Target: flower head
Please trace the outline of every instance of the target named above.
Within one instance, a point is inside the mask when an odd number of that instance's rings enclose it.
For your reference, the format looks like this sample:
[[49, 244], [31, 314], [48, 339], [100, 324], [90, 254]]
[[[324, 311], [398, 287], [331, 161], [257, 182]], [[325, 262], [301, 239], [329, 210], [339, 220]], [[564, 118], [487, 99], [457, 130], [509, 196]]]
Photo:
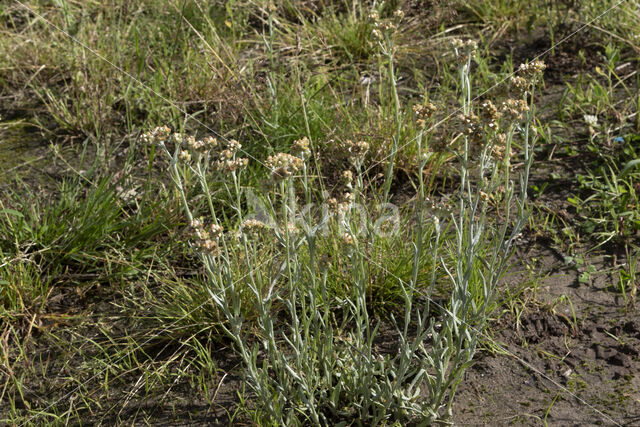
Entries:
[[274, 156], [269, 156], [265, 165], [271, 169], [271, 175], [274, 180], [279, 180], [287, 178], [298, 172], [303, 167], [303, 161], [301, 158], [285, 153], [279, 153]]
[[309, 140], [306, 136], [301, 139], [294, 141], [291, 148], [291, 152], [295, 155], [299, 156], [303, 159], [307, 158], [311, 154], [310, 148], [310, 144]]
[[416, 117], [416, 122], [419, 127], [423, 128], [427, 125], [427, 120], [432, 117], [435, 112], [437, 111], [437, 107], [433, 104], [429, 102], [425, 104], [417, 104], [413, 106], [413, 111]]
[[527, 102], [521, 99], [508, 99], [502, 103], [502, 112], [505, 119], [509, 122], [513, 123], [522, 120], [524, 116], [524, 113], [528, 113], [529, 109]]
[[343, 146], [349, 154], [349, 156], [354, 163], [362, 162], [364, 158], [370, 147], [368, 142], [362, 141], [355, 142], [348, 140], [343, 143]]
[[529, 79], [535, 78], [543, 73], [546, 68], [546, 64], [542, 61], [538, 60], [535, 60], [531, 62], [526, 64], [521, 64], [518, 71], [520, 75], [526, 78], [531, 78]]
[[343, 182], [348, 188], [352, 188], [353, 178], [353, 173], [349, 170], [344, 170], [341, 176]]
[[226, 144], [226, 148], [219, 152], [215, 163], [219, 170], [230, 172], [246, 167], [249, 161], [245, 158], [237, 158], [237, 153], [241, 150], [242, 146], [237, 140], [231, 139]]
[[464, 41], [458, 38], [451, 40], [451, 46], [454, 50], [459, 65], [463, 65], [467, 63], [469, 59], [474, 57], [476, 53], [477, 47], [477, 43], [473, 40], [468, 40]]
[[160, 126], [149, 132], [147, 132], [142, 135], [142, 139], [145, 143], [152, 144], [162, 144], [168, 139], [171, 134], [171, 129], [166, 126]]
[[178, 156], [179, 160], [184, 161], [182, 162], [188, 163], [190, 160], [191, 162], [191, 154], [186, 150], [181, 150]]
[[261, 221], [254, 219], [249, 219], [244, 221], [241, 225], [242, 232], [249, 235], [257, 235], [268, 226]]

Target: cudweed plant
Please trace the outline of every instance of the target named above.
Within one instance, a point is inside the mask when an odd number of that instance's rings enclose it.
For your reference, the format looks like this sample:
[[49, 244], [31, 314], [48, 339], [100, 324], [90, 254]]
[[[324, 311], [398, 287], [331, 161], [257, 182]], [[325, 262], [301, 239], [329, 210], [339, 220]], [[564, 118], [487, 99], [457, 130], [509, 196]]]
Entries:
[[[423, 172], [429, 158], [426, 125], [437, 107], [429, 104], [415, 108], [419, 130], [416, 140], [419, 177], [415, 205], [407, 224], [413, 224], [412, 230], [385, 237], [376, 232], [376, 225], [355, 208], [370, 199], [362, 177], [369, 143], [348, 141], [342, 144], [351, 166], [341, 174], [347, 192], [342, 197], [329, 199], [330, 227], [320, 227], [308, 211], [299, 209], [300, 196], [309, 204], [316, 196], [311, 176], [323, 178], [319, 170], [310, 171], [311, 152], [307, 138], [295, 142], [288, 153], [278, 153], [266, 159], [265, 166], [269, 169], [271, 189], [264, 197], [271, 223], [246, 218], [246, 207], [242, 207], [240, 179], [248, 161], [239, 157], [241, 146], [235, 141], [220, 143], [212, 137], [201, 140], [172, 133], [168, 128], [159, 128], [145, 135], [145, 139], [158, 145], [169, 160], [169, 173], [182, 201], [191, 229], [191, 244], [205, 267], [209, 294], [224, 321], [223, 328], [243, 362], [243, 372], [257, 404], [259, 417], [276, 425], [332, 425], [343, 420], [375, 425], [391, 422], [431, 423], [449, 417], [455, 390], [471, 361], [488, 317], [497, 282], [506, 269], [512, 246], [526, 220], [526, 191], [535, 135], [530, 131], [533, 120], [533, 91], [543, 64], [528, 65], [520, 71], [524, 80], [513, 83], [523, 98], [505, 101], [499, 108], [487, 100], [475, 114], [471, 99], [470, 66], [476, 48], [473, 42], [454, 43], [462, 92], [462, 148], [456, 153], [460, 168], [460, 183], [456, 213], [432, 217], [427, 208], [426, 179]], [[404, 309], [400, 319], [392, 318], [398, 337], [398, 353], [384, 354], [374, 346], [380, 333], [370, 307], [371, 265], [378, 263], [367, 254], [382, 239], [408, 240], [413, 256], [409, 278], [397, 278]], [[339, 298], [329, 285], [326, 247], [335, 247], [346, 261], [347, 295]], [[206, 218], [194, 218], [186, 176], [194, 176], [210, 209]], [[222, 216], [212, 198], [208, 180], [213, 173], [222, 182], [233, 217]], [[523, 149], [524, 166], [519, 175], [519, 189], [512, 181], [512, 148], [517, 137]], [[437, 285], [448, 278], [451, 293], [445, 306], [430, 301]], [[502, 223], [492, 223], [487, 215], [492, 210], [501, 212]], [[264, 264], [264, 253], [276, 254], [267, 269]], [[381, 34], [381, 47], [393, 49], [385, 34]], [[423, 274], [426, 262], [430, 269], [426, 283]], [[389, 190], [385, 186], [381, 200], [386, 200]]]

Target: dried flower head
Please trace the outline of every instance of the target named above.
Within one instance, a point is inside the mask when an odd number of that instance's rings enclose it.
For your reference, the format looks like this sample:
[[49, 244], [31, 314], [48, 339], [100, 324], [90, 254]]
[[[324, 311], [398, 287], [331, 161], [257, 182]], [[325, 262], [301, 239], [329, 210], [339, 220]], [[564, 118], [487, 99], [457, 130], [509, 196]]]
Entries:
[[285, 153], [279, 153], [274, 156], [269, 156], [265, 165], [271, 169], [271, 175], [274, 180], [279, 180], [287, 178], [298, 172], [303, 167], [303, 161], [301, 158]]
[[368, 20], [374, 23], [377, 23], [375, 22], [379, 21], [379, 16], [377, 12], [375, 11], [371, 11], [373, 12], [370, 12], [368, 16], [367, 15]]
[[327, 204], [329, 211], [340, 216], [344, 215], [350, 207], [351, 203], [346, 201], [340, 202], [335, 198], [331, 198], [327, 200]]
[[397, 21], [401, 21], [404, 17], [404, 12], [400, 9], [398, 9], [394, 11], [393, 16]]
[[371, 35], [372, 39], [379, 41], [383, 40], [383, 36], [381, 31], [378, 29], [376, 28], [372, 30]]
[[299, 233], [301, 231], [300, 230], [296, 225], [296, 224], [292, 222], [288, 222], [286, 225], [286, 227], [281, 230], [284, 234], [285, 232], [290, 235], [295, 235]]
[[173, 133], [171, 136], [172, 141], [178, 145], [181, 145], [185, 140], [185, 135], [181, 133]]
[[203, 139], [203, 143], [208, 149], [212, 149], [217, 147], [218, 143], [216, 138], [211, 136], [208, 136]]
[[493, 103], [492, 101], [488, 100], [482, 104], [481, 118], [485, 121], [492, 122], [496, 122], [500, 120], [501, 114], [498, 109]]
[[200, 219], [195, 219], [191, 221], [190, 225], [193, 230], [192, 235], [196, 249], [205, 254], [216, 255], [218, 252], [219, 247], [217, 241], [218, 237], [220, 237], [222, 233], [222, 228], [218, 226], [212, 226], [211, 229], [212, 233], [204, 229], [204, 222]]
[[355, 202], [355, 194], [352, 192], [347, 192], [343, 193], [343, 202], [349, 204], [349, 205]]
[[504, 160], [508, 156], [509, 158], [512, 154], [511, 150], [507, 154], [507, 135], [503, 133], [499, 133], [494, 136], [493, 140], [492, 153], [495, 158], [499, 160]]
[[217, 139], [213, 137], [209, 136], [201, 140], [196, 140], [194, 136], [189, 136], [185, 137], [179, 136], [180, 141], [184, 142], [188, 149], [195, 153], [199, 154], [203, 154], [208, 152], [213, 148], [217, 147]]

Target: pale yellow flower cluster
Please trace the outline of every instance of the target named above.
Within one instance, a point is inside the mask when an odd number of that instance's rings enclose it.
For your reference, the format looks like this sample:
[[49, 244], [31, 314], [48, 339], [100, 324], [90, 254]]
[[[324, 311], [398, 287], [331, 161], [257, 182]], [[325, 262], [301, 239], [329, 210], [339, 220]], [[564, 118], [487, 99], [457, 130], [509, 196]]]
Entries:
[[155, 144], [163, 144], [170, 140], [176, 143], [179, 147], [183, 146], [186, 148], [180, 150], [177, 155], [178, 159], [185, 163], [190, 163], [194, 155], [197, 160], [203, 159], [206, 154], [213, 154], [213, 162], [217, 169], [225, 171], [233, 171], [247, 166], [248, 162], [247, 158], [237, 158], [237, 154], [242, 148], [241, 144], [235, 140], [231, 140], [225, 143], [221, 151], [215, 153], [215, 149], [220, 145], [216, 137], [208, 136], [202, 139], [197, 139], [192, 136], [185, 136], [179, 133], [171, 133], [171, 129], [165, 126], [160, 126], [149, 132], [143, 134], [142, 138], [146, 143]]
[[214, 256], [218, 254], [219, 248], [218, 240], [222, 235], [224, 230], [219, 224], [212, 224], [207, 230], [204, 226], [202, 219], [193, 219], [190, 225], [193, 231], [192, 235], [194, 239], [194, 244], [197, 250], [204, 254], [206, 254]]
[[484, 131], [479, 118], [475, 113], [471, 112], [468, 114], [462, 114], [458, 116], [462, 124], [464, 134], [467, 136], [472, 143], [477, 144], [481, 143], [483, 141]]
[[352, 188], [353, 184], [353, 180], [354, 178], [353, 173], [349, 170], [344, 170], [341, 176], [344, 185], [348, 188]]
[[399, 9], [394, 11], [393, 16], [393, 20], [381, 20], [377, 12], [373, 11], [368, 15], [368, 19], [374, 28], [371, 33], [372, 38], [377, 41], [383, 41], [385, 34], [392, 34], [396, 32], [399, 24], [404, 17], [404, 12]]
[[242, 232], [249, 235], [257, 235], [264, 230], [268, 226], [262, 222], [258, 220], [254, 219], [249, 219], [244, 221], [241, 225]]
[[271, 175], [274, 180], [281, 180], [290, 177], [299, 171], [303, 165], [303, 160], [300, 158], [287, 153], [277, 153], [276, 155], [267, 157], [266, 166], [271, 169]]
[[[189, 136], [184, 139], [185, 143], [188, 149], [193, 152], [203, 154], [217, 147], [218, 143], [216, 138], [209, 136], [201, 140], [196, 140], [193, 136]], [[183, 139], [182, 136], [178, 138]]]
[[354, 142], [351, 140], [346, 140], [342, 145], [345, 150], [349, 155], [350, 159], [354, 162], [359, 161], [361, 162], [368, 151], [370, 147], [369, 143], [365, 141]]
[[526, 101], [522, 99], [508, 99], [502, 103], [502, 108], [501, 108], [503, 116], [507, 121], [512, 123], [520, 121], [524, 118], [524, 114], [529, 111], [529, 107]]
[[303, 159], [308, 158], [311, 153], [309, 140], [306, 136], [301, 139], [294, 141], [291, 148], [291, 152], [295, 155], [300, 157]]
[[547, 68], [543, 61], [536, 60], [529, 63], [520, 65], [518, 69], [518, 76], [511, 77], [510, 81], [511, 85], [515, 90], [518, 93], [522, 95], [531, 92], [532, 87], [535, 85], [545, 69]]
[[518, 73], [522, 76], [526, 78], [534, 78], [540, 75], [546, 68], [546, 64], [542, 61], [538, 60], [535, 60], [531, 62], [526, 64], [521, 64], [519, 67]]
[[233, 140], [228, 141], [225, 148], [219, 153], [215, 162], [217, 169], [230, 172], [242, 168], [246, 167], [248, 163], [248, 159], [244, 158], [236, 158], [238, 152], [242, 147], [238, 141], [231, 139]]
[[468, 60], [476, 55], [477, 46], [477, 42], [473, 40], [468, 40], [464, 41], [460, 39], [454, 38], [450, 43], [455, 52], [457, 60], [460, 65], [466, 64]]
[[171, 134], [171, 129], [166, 126], [160, 126], [151, 131], [147, 132], [142, 135], [142, 139], [144, 143], [151, 144], [161, 144], [168, 140], [168, 139]]

